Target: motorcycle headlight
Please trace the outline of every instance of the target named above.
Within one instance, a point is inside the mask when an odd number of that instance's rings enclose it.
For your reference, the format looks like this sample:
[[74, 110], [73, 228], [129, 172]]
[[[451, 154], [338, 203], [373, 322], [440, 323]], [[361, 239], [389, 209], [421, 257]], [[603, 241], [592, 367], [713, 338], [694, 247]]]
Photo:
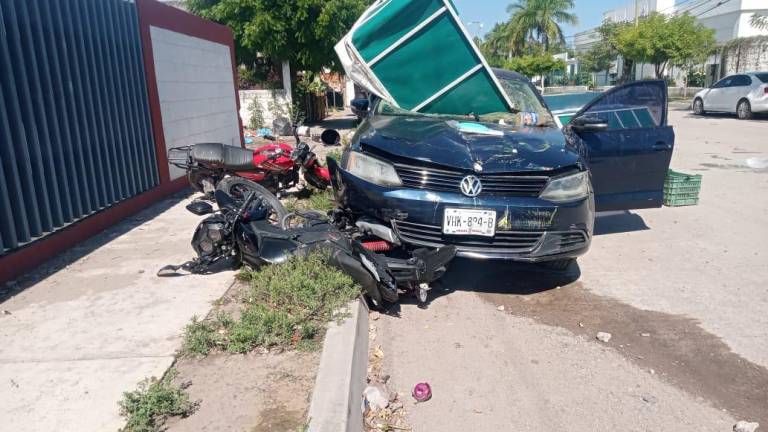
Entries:
[[346, 164], [346, 170], [356, 176], [375, 184], [383, 186], [402, 186], [402, 183], [393, 165], [370, 156], [356, 151], [349, 152]]
[[578, 173], [558, 178], [553, 178], [541, 193], [540, 198], [555, 202], [562, 202], [580, 199], [589, 195], [589, 179], [587, 170]]
[[216, 243], [222, 240], [223, 236], [223, 231], [222, 233], [223, 226], [219, 224], [212, 224], [208, 226], [207, 235], [212, 242]]

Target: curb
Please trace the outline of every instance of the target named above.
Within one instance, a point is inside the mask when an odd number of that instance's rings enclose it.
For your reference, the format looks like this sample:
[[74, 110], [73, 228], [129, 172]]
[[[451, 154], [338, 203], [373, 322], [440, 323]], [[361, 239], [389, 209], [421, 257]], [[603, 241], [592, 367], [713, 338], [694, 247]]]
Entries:
[[308, 432], [363, 432], [363, 416], [361, 408], [363, 390], [366, 384], [368, 357], [368, 309], [362, 300], [355, 300], [348, 305], [350, 316], [340, 324], [330, 323], [324, 340], [320, 363], [308, 413]]

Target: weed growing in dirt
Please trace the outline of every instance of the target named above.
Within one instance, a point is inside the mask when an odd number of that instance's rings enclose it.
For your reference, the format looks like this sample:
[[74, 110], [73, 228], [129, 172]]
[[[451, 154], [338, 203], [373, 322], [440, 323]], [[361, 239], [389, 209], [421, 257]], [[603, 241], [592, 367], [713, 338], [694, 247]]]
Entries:
[[182, 352], [206, 355], [219, 344], [217, 331], [212, 322], [200, 321], [195, 315], [189, 324], [185, 327], [184, 334], [184, 340]]
[[336, 206], [333, 191], [329, 189], [324, 191], [320, 191], [312, 189], [302, 196], [288, 199], [284, 204], [289, 212], [313, 210], [318, 210], [322, 212], [327, 212], [334, 209]]
[[135, 391], [123, 393], [123, 398], [119, 403], [121, 415], [127, 419], [127, 423], [121, 432], [159, 432], [165, 420], [168, 416], [178, 416], [187, 417], [197, 409], [198, 403], [189, 401], [189, 397], [181, 386], [176, 386], [171, 383], [176, 374], [175, 370], [171, 369], [162, 380], [150, 379], [145, 380], [138, 384]]
[[327, 322], [337, 318], [337, 311], [360, 293], [360, 288], [349, 276], [328, 264], [328, 255], [324, 253], [314, 253], [302, 258], [295, 257], [282, 264], [265, 267], [259, 270], [242, 270], [237, 278], [250, 283], [238, 319], [218, 312], [213, 320], [201, 321], [194, 319], [185, 329], [184, 352], [205, 355], [214, 349], [237, 353], [245, 353], [257, 347], [291, 347], [302, 350], [311, 350], [318, 346], [317, 340]]

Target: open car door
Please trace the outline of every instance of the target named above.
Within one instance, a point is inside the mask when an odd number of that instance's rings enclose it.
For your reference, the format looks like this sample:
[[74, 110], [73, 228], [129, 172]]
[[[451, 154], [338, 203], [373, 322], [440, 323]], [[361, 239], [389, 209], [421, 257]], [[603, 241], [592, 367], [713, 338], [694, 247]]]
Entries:
[[575, 114], [568, 128], [570, 137], [580, 142], [590, 168], [597, 211], [623, 210], [660, 207], [663, 202], [663, 185], [669, 166], [674, 145], [674, 131], [667, 123], [667, 89], [664, 80], [636, 82], [616, 87], [595, 99]]

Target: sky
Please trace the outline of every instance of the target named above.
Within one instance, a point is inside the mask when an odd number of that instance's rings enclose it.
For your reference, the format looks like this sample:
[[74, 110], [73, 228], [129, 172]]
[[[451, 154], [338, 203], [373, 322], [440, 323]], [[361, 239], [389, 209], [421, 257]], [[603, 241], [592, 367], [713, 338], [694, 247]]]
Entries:
[[[457, 9], [469, 32], [474, 36], [486, 33], [498, 22], [505, 21], [510, 17], [505, 8], [515, 0], [454, 0]], [[574, 10], [579, 20], [579, 24], [575, 26], [567, 25], [562, 25], [565, 36], [570, 36], [577, 32], [591, 29], [601, 24], [603, 12], [630, 3], [632, 0], [575, 0], [575, 6]], [[479, 25], [471, 22], [481, 22], [485, 25], [481, 34]], [[572, 38], [565, 40], [570, 43]]]

